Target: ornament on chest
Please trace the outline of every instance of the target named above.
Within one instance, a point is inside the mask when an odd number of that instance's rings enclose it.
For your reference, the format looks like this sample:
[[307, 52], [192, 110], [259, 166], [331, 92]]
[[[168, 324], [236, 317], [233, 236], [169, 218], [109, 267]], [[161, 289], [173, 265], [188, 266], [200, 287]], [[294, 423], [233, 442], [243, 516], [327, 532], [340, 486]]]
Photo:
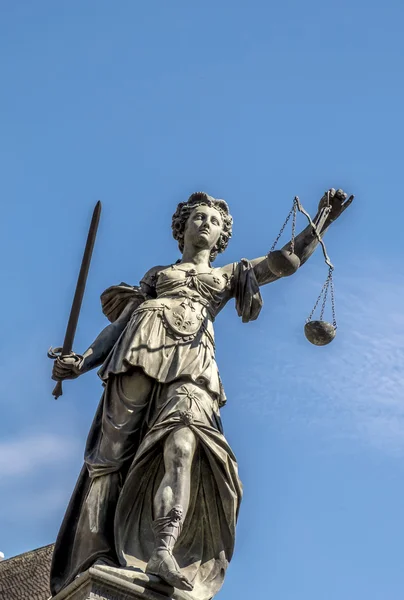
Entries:
[[165, 301], [162, 316], [163, 324], [174, 338], [180, 338], [186, 341], [194, 339], [198, 333], [206, 318], [207, 314], [205, 307], [189, 298], [184, 297], [173, 299], [169, 302]]

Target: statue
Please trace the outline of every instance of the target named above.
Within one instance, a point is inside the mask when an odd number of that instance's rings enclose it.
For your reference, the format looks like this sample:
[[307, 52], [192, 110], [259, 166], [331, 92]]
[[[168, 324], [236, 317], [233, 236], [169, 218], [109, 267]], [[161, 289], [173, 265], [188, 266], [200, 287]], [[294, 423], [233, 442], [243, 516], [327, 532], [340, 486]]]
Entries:
[[[75, 378], [98, 366], [104, 389], [86, 444], [85, 461], [67, 510], [56, 542], [51, 573], [51, 588], [53, 596], [95, 563], [127, 569], [139, 569], [182, 591], [178, 597], [194, 600], [210, 600], [220, 589], [233, 552], [236, 522], [242, 494], [236, 459], [224, 436], [220, 413], [226, 398], [215, 359], [214, 319], [229, 300], [234, 297], [238, 314], [244, 323], [258, 318], [262, 303], [259, 287], [280, 278], [270, 270], [268, 256], [215, 268], [211, 266], [218, 253], [225, 251], [232, 233], [232, 220], [227, 203], [199, 191], [178, 206], [172, 220], [172, 231], [183, 257], [175, 263], [151, 268], [142, 278], [139, 286], [122, 284], [107, 289], [101, 297], [103, 311], [111, 323], [105, 328], [82, 356], [71, 353], [55, 358], [52, 377], [58, 381]], [[352, 201], [343, 191], [331, 189], [321, 200], [314, 222], [293, 239], [293, 250], [301, 265], [310, 257], [330, 224], [337, 219]], [[330, 209], [325, 219], [322, 210], [327, 200]], [[282, 251], [290, 251], [290, 242]]]

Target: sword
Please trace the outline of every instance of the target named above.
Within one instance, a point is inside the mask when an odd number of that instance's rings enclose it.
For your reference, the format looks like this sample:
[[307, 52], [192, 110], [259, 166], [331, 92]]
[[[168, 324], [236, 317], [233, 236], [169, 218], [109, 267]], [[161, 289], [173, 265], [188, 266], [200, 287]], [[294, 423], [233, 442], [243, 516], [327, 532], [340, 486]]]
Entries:
[[[90, 264], [99, 222], [101, 211], [101, 202], [97, 201], [93, 213], [82, 260], [72, 305], [63, 343], [63, 347], [50, 348], [48, 352], [48, 357], [52, 359], [67, 356], [72, 354], [72, 349], [85, 288]], [[52, 393], [56, 399], [63, 394], [62, 381], [59, 380]]]

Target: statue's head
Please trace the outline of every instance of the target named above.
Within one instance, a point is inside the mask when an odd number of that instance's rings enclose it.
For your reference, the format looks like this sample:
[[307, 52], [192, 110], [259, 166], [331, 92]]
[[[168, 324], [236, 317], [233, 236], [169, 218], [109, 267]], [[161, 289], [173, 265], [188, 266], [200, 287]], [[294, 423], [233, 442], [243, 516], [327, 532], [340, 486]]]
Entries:
[[232, 234], [232, 228], [233, 220], [230, 214], [227, 203], [223, 200], [214, 198], [203, 192], [196, 192], [189, 197], [188, 201], [178, 204], [177, 209], [172, 218], [172, 224], [173, 236], [178, 242], [179, 249], [182, 253], [187, 242], [191, 241], [194, 246], [202, 248], [209, 248], [210, 252], [210, 261], [213, 262], [218, 254], [225, 250]]

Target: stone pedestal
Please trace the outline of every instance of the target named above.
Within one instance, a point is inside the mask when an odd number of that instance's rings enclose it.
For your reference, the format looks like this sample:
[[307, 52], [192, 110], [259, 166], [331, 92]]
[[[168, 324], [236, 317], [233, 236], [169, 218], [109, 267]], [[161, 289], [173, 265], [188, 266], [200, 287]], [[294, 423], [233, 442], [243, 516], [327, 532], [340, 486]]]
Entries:
[[123, 569], [100, 565], [95, 565], [81, 575], [51, 600], [192, 600], [187, 592], [177, 590], [162, 582], [159, 578], [147, 575], [140, 571], [133, 569]]

